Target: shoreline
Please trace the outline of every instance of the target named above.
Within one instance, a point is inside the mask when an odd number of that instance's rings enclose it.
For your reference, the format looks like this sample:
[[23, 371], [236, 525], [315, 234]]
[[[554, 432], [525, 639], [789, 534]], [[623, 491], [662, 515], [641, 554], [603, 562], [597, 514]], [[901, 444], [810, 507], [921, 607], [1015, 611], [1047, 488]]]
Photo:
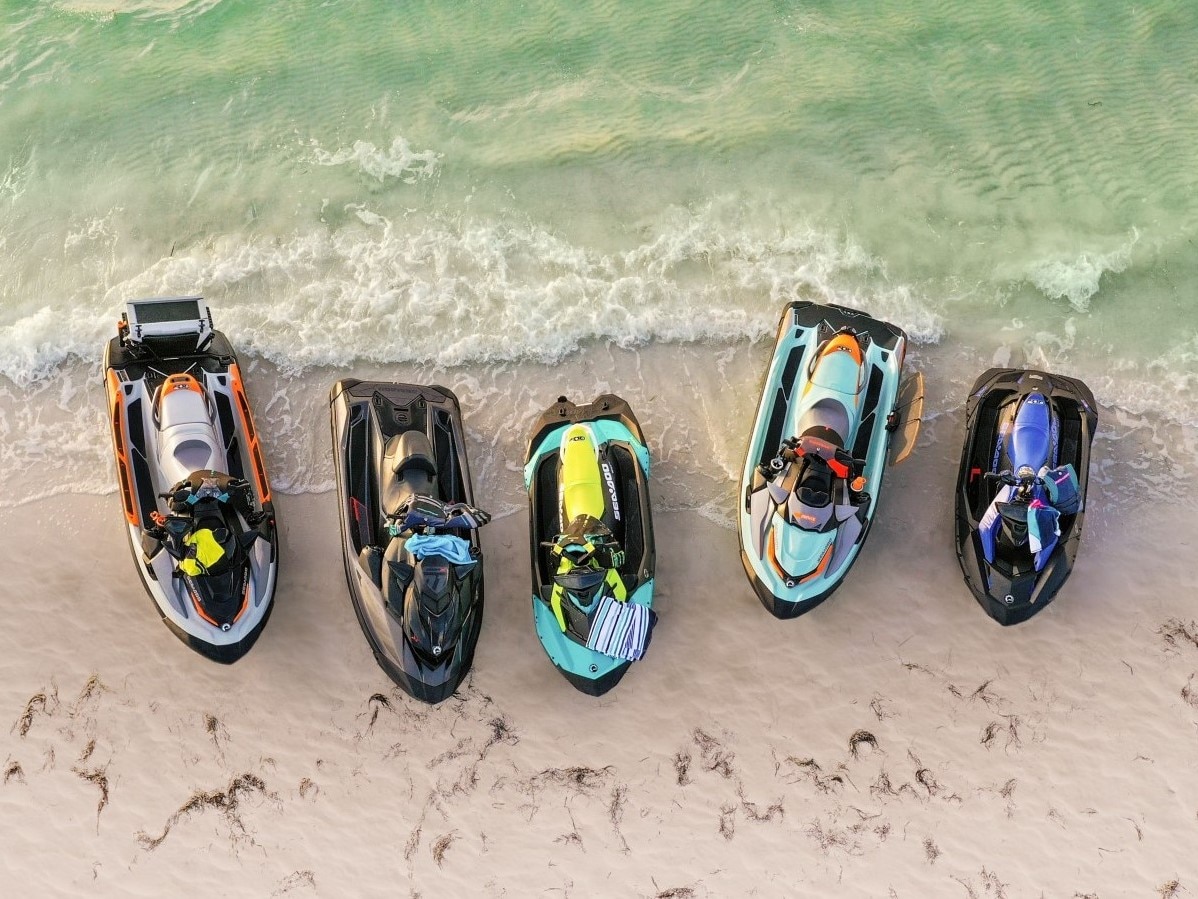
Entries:
[[[243, 359], [246, 387], [263, 440], [266, 466], [276, 493], [319, 495], [333, 490], [327, 402], [329, 388], [340, 378], [443, 384], [461, 400], [472, 477], [481, 504], [495, 515], [519, 513], [526, 503], [520, 479], [528, 427], [561, 394], [582, 402], [604, 392], [618, 393], [630, 403], [644, 428], [652, 453], [655, 509], [696, 509], [732, 528], [736, 489], [772, 345], [770, 340], [729, 344], [649, 344], [630, 350], [606, 342], [588, 346], [557, 367], [534, 362], [449, 368], [417, 364], [371, 364], [315, 369], [292, 376], [256, 356]], [[0, 377], [0, 424], [8, 429], [0, 450], [0, 510], [52, 495], [107, 495], [116, 487], [100, 372], [78, 364], [25, 392]], [[1161, 494], [1191, 494], [1198, 483], [1198, 428], [1154, 414], [1137, 414], [1100, 403], [1100, 421], [1094, 444], [1091, 484], [1119, 485], [1119, 502], [1149, 502]], [[922, 370], [928, 387], [923, 430], [915, 455], [936, 452], [944, 479], [954, 479], [964, 432], [963, 409], [970, 386], [987, 365], [975, 362], [965, 369], [959, 347], [914, 345], [906, 368]], [[1061, 374], [1077, 374], [1069, 365], [1055, 368]]]

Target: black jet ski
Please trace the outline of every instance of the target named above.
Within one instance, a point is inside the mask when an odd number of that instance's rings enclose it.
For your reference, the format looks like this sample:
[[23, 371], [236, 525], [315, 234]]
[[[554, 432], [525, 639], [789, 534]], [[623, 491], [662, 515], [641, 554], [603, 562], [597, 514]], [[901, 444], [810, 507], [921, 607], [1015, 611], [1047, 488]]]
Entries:
[[1091, 445], [1098, 420], [1093, 393], [1078, 379], [1036, 371], [991, 368], [975, 382], [967, 402], [967, 429], [956, 493], [956, 550], [967, 584], [986, 613], [1005, 626], [1022, 622], [1044, 608], [1055, 596], [1072, 569], [1082, 534]]
[[244, 655], [260, 636], [272, 609], [278, 564], [277, 527], [259, 442], [234, 352], [224, 335], [213, 328], [211, 315], [202, 297], [143, 299], [128, 303], [116, 335], [105, 348], [104, 369], [115, 458], [128, 535], [140, 577], [168, 627], [190, 647], [217, 661], [231, 663]]
[[483, 566], [478, 530], [490, 517], [474, 507], [459, 402], [447, 388], [347, 379], [337, 382], [330, 393], [332, 436], [346, 577], [355, 612], [379, 665], [396, 683], [415, 698], [434, 704], [451, 696], [470, 669], [483, 617]]

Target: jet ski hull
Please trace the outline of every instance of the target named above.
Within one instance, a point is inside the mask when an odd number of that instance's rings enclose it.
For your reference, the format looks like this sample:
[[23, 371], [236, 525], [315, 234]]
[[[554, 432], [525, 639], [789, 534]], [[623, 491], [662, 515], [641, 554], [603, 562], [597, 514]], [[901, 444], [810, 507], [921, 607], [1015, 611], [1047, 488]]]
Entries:
[[530, 535], [533, 594], [532, 603], [537, 636], [553, 664], [577, 690], [597, 697], [609, 691], [624, 677], [632, 663], [588, 648], [576, 634], [564, 632], [549, 604], [554, 582], [554, 571], [549, 546], [564, 528], [562, 517], [560, 448], [568, 427], [584, 423], [593, 435], [604, 469], [605, 520], [625, 553], [625, 561], [618, 569], [627, 587], [627, 601], [652, 609], [655, 566], [655, 547], [648, 487], [650, 457], [641, 426], [627, 403], [616, 395], [602, 395], [589, 404], [576, 405], [562, 397], [548, 409], [535, 422], [527, 447], [524, 478], [530, 501]]
[[483, 597], [481, 551], [477, 528], [459, 534], [468, 541], [478, 562], [463, 624], [451, 655], [440, 662], [419, 656], [405, 636], [400, 614], [389, 607], [371, 565], [382, 565], [382, 549], [389, 541], [384, 529], [382, 495], [378, 481], [381, 455], [388, 440], [412, 431], [425, 435], [434, 450], [442, 501], [473, 505], [473, 490], [469, 472], [460, 407], [456, 396], [444, 387], [346, 379], [337, 382], [330, 391], [331, 425], [343, 554], [347, 582], [355, 614], [378, 664], [395, 683], [416, 699], [435, 704], [451, 696], [471, 669], [483, 618]]
[[[225, 335], [212, 328], [208, 317], [199, 337], [149, 337], [132, 343], [128, 338], [128, 324], [106, 345], [103, 366], [118, 483], [130, 548], [141, 582], [167, 627], [189, 647], [212, 660], [228, 664], [241, 659], [258, 640], [272, 612], [278, 572], [278, 537], [273, 504], [259, 441], [235, 353]], [[202, 466], [249, 482], [254, 503], [266, 520], [258, 529], [262, 536], [249, 547], [243, 611], [226, 629], [209, 620], [176, 571], [174, 562], [161, 543], [146, 533], [162, 510], [159, 494], [172, 488], [190, 461], [204, 457]], [[161, 427], [162, 393], [177, 379], [190, 375], [210, 413], [210, 421], [198, 425], [213, 436], [213, 446], [201, 449], [199, 440], [180, 443], [174, 456], [164, 452], [169, 437]], [[197, 303], [199, 298], [182, 298], [176, 301], [136, 301], [143, 306]], [[163, 457], [169, 457], [170, 469], [164, 467]]]
[[[846, 307], [793, 301], [785, 308], [779, 324], [775, 350], [766, 377], [742, 473], [737, 521], [742, 565], [759, 599], [769, 612], [779, 618], [794, 618], [822, 604], [839, 586], [857, 558], [869, 532], [878, 501], [900, 397], [900, 382], [908, 338], [900, 328]], [[872, 497], [855, 508], [842, 483], [831, 513], [794, 505], [791, 494], [771, 493], [772, 484], [763, 472], [778, 455], [784, 440], [806, 432], [834, 437], [843, 456], [863, 462], [860, 472]], [[812, 376], [829, 350], [836, 351], [839, 339], [845, 350], [836, 361], [851, 386]], [[810, 530], [795, 526], [800, 519], [810, 522], [823, 516]], [[838, 337], [851, 331], [856, 337], [851, 341]]]
[[[971, 389], [966, 408], [966, 433], [956, 489], [956, 551], [967, 586], [986, 613], [1004, 626], [1024, 622], [1048, 605], [1055, 597], [1071, 571], [1076, 558], [1084, 523], [1091, 445], [1098, 420], [1096, 403], [1089, 388], [1080, 380], [1039, 371], [991, 368], [979, 377]], [[1025, 561], [1015, 556], [987, 562], [979, 533], [981, 520], [1001, 485], [985, 476], [1011, 467], [1009, 435], [1021, 402], [1033, 393], [1041, 393], [1048, 402], [1051, 432], [1047, 465], [1072, 465], [1077, 476], [1080, 506], [1075, 514], [1061, 516], [1058, 523], [1061, 533], [1051, 554], [1040, 571], [1035, 571], [1029, 552]]]

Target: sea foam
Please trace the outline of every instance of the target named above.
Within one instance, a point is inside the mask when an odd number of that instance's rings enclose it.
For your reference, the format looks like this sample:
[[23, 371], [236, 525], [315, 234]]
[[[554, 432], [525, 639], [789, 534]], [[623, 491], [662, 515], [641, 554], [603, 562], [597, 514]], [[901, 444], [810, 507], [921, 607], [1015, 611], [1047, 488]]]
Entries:
[[[101, 267], [99, 295], [44, 305], [0, 325], [0, 375], [22, 386], [46, 377], [71, 358], [94, 359], [122, 303], [135, 297], [200, 293], [208, 296], [219, 324], [245, 352], [266, 358], [285, 372], [298, 373], [312, 366], [348, 366], [355, 361], [431, 363], [454, 366], [526, 359], [556, 363], [592, 339], [632, 348], [653, 341], [673, 342], [757, 340], [773, 332], [781, 304], [792, 299], [842, 302], [898, 323], [918, 341], [938, 341], [944, 329], [939, 316], [912, 286], [889, 283], [883, 266], [851, 242], [810, 227], [755, 229], [742, 223], [730, 228], [720, 209], [668, 210], [633, 246], [603, 250], [539, 225], [472, 218], [407, 217], [393, 220], [363, 205], [354, 205], [348, 223], [269, 239], [227, 234], [154, 261], [137, 274], [105, 283]], [[73, 249], [91, 242], [97, 263], [113, 254], [103, 223], [85, 223], [66, 237]]]
[[1125, 271], [1131, 262], [1132, 251], [1139, 239], [1139, 232], [1134, 230], [1125, 243], [1107, 252], [1082, 252], [1074, 258], [1060, 258], [1040, 260], [1029, 265], [1026, 279], [1049, 298], [1067, 300], [1077, 312], [1088, 312], [1092, 299], [1099, 292], [1102, 275], [1109, 273], [1116, 274]]
[[436, 175], [442, 154], [430, 150], [414, 151], [404, 137], [396, 137], [389, 148], [381, 149], [368, 141], [358, 140], [351, 147], [330, 152], [313, 143], [312, 158], [318, 165], [327, 166], [356, 165], [362, 173], [383, 182], [388, 177], [397, 178], [406, 183], [413, 183]]

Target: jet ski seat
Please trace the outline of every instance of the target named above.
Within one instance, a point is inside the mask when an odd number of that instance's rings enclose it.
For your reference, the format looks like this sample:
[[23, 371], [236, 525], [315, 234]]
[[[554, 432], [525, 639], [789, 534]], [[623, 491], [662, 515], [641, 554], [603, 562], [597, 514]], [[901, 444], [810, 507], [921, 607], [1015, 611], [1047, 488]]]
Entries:
[[800, 501], [805, 505], [817, 508], [825, 507], [830, 503], [832, 490], [832, 472], [829, 466], [820, 462], [806, 459], [796, 485], [796, 492]]
[[407, 431], [388, 440], [385, 450], [385, 459], [388, 469], [397, 474], [412, 467], [436, 476], [437, 470], [433, 455], [433, 449], [429, 440], [421, 431]]
[[409, 496], [420, 495], [439, 498], [437, 479], [438, 472], [432, 446], [426, 435], [420, 431], [410, 430], [389, 438], [384, 449], [383, 470], [394, 474], [395, 478], [385, 478], [382, 490], [383, 509], [390, 513], [395, 513]]
[[606, 504], [596, 447], [591, 430], [584, 425], [576, 424], [568, 428], [563, 436], [561, 448], [562, 526], [563, 531], [581, 515], [603, 520]]
[[1048, 459], [1051, 444], [1050, 421], [1049, 409], [1044, 396], [1038, 392], [1033, 392], [1024, 399], [1017, 413], [1009, 439], [1008, 454], [1014, 467], [1027, 465], [1037, 471]]
[[218, 465], [223, 457], [206, 398], [198, 381], [190, 375], [182, 374], [169, 377], [156, 391], [154, 402], [159, 434], [159, 456], [166, 480], [172, 482], [185, 478], [189, 473]]
[[806, 410], [800, 418], [796, 432], [799, 436], [814, 436], [832, 443], [838, 448], [844, 448], [850, 431], [850, 420], [848, 412], [844, 404], [834, 399], [821, 399]]

